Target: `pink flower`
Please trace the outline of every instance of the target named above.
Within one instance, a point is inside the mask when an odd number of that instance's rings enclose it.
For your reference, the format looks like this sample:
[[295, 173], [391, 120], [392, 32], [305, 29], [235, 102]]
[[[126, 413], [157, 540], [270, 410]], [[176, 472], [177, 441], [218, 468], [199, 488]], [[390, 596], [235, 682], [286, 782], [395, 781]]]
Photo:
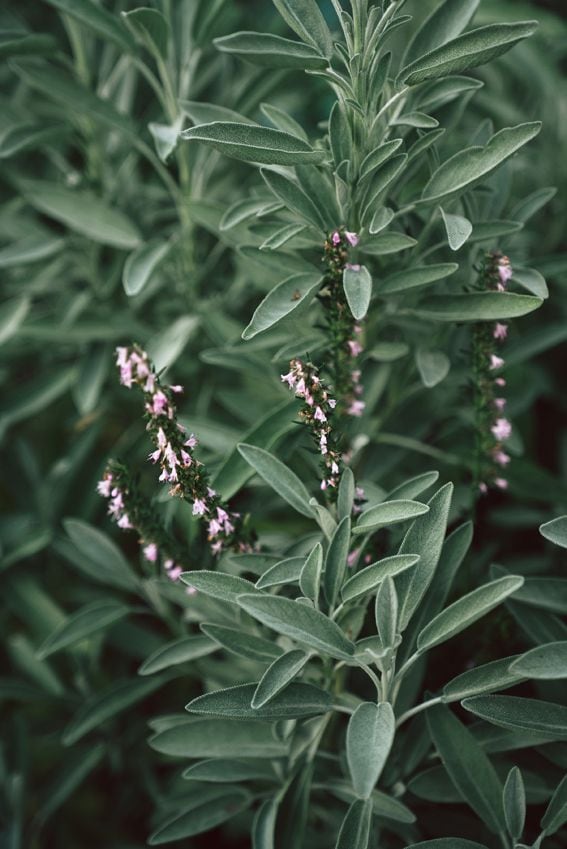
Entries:
[[192, 459], [190, 455], [183, 449], [181, 449], [180, 453], [182, 462], [184, 466], [185, 467], [189, 467], [192, 463]]
[[363, 348], [357, 340], [349, 340], [348, 342], [349, 352], [352, 357], [358, 356], [363, 350]]
[[211, 545], [211, 550], [213, 554], [217, 554], [221, 552], [223, 547], [222, 541], [218, 540]]
[[494, 460], [498, 465], [505, 466], [509, 463], [511, 459], [508, 454], [501, 450], [497, 450], [494, 454]]
[[495, 384], [501, 387], [502, 387], [506, 386], [506, 382], [505, 378], [501, 377], [496, 377], [494, 383], [495, 381]]
[[169, 569], [167, 573], [169, 578], [174, 582], [178, 580], [183, 571], [182, 567], [178, 566], [174, 566]]
[[128, 360], [124, 365], [120, 367], [120, 383], [130, 389], [132, 385], [132, 365]]
[[151, 453], [150, 452], [148, 459], [149, 459], [154, 463], [156, 463], [159, 459], [161, 455], [161, 453], [160, 449], [158, 449]]
[[287, 383], [290, 388], [291, 388], [295, 385], [296, 379], [295, 375], [290, 370], [288, 373], [284, 375], [280, 375], [281, 381]]
[[365, 498], [365, 493], [363, 488], [359, 486], [355, 486], [355, 497], [359, 500], [361, 500]]
[[498, 410], [503, 411], [507, 403], [505, 398], [496, 397], [494, 401], [495, 406]]
[[234, 530], [234, 525], [227, 519], [224, 523], [224, 530], [225, 534], [230, 535]]
[[216, 491], [212, 488], [209, 486], [207, 486], [207, 494], [209, 498], [214, 498], [216, 495]]
[[160, 450], [164, 450], [168, 442], [167, 438], [161, 426], [158, 430], [157, 438], [158, 446]]
[[486, 494], [488, 490], [487, 484], [485, 482], [481, 482], [480, 484], [479, 482], [479, 490], [482, 494]]
[[327, 421], [327, 418], [319, 406], [318, 405], [315, 409], [314, 415], [314, 419], [318, 421], [323, 422]]
[[365, 408], [365, 402], [358, 400], [353, 400], [347, 410], [347, 414], [353, 416], [358, 417], [362, 416], [363, 412]]
[[[197, 591], [195, 587], [191, 586], [187, 586], [185, 590], [185, 593], [190, 596], [196, 595]], [[215, 546], [210, 547], [214, 549]]]
[[221, 524], [217, 520], [213, 518], [209, 523], [208, 530], [209, 536], [213, 537], [217, 536], [222, 529]]
[[345, 268], [355, 272], [360, 272], [361, 268], [360, 264], [358, 264], [346, 263]]
[[501, 284], [502, 283], [504, 287], [508, 281], [513, 276], [513, 272], [511, 267], [508, 262], [503, 262], [498, 265], [498, 272]]
[[112, 485], [112, 479], [109, 477], [105, 477], [97, 483], [97, 493], [104, 497], [109, 498], [110, 496]]
[[347, 559], [347, 566], [349, 567], [353, 567], [356, 563], [359, 553], [360, 549], [354, 549], [348, 554]]
[[506, 479], [502, 478], [496, 478], [494, 482], [497, 487], [503, 490], [507, 489], [508, 487], [508, 482]]
[[335, 399], [328, 399], [328, 405], [331, 409], [335, 409], [337, 402]]
[[222, 508], [221, 507], [217, 507], [217, 516], [220, 523], [224, 522], [228, 520], [228, 515], [226, 511]]
[[169, 387], [171, 391], [177, 394], [183, 393], [183, 386], [179, 385], [170, 385], [170, 387]]
[[119, 367], [123, 367], [128, 360], [128, 347], [117, 347], [116, 352], [117, 356], [116, 363]]
[[151, 562], [156, 562], [158, 555], [158, 546], [154, 543], [150, 543], [144, 547], [143, 550], [144, 557]]
[[149, 411], [156, 415], [162, 415], [166, 411], [168, 411], [168, 400], [166, 395], [160, 390], [158, 390], [153, 397], [152, 402], [149, 406]]
[[306, 391], [304, 398], [305, 403], [309, 406], [313, 406], [314, 402], [314, 398], [313, 397], [310, 393]]
[[327, 489], [328, 483], [324, 478], [321, 482], [320, 487], [321, 490], [324, 491]]
[[117, 525], [122, 529], [130, 529], [134, 527], [131, 523], [127, 514], [123, 514], [117, 521]]
[[197, 446], [198, 443], [196, 438], [193, 433], [190, 436], [184, 443], [185, 446], [191, 448], [191, 449]]
[[207, 507], [204, 500], [200, 499], [196, 499], [193, 504], [192, 515], [199, 516], [204, 515], [205, 512], [207, 512]]
[[331, 466], [331, 470], [332, 474], [336, 475], [339, 474], [339, 467], [336, 461], [332, 461]]
[[327, 446], [327, 438], [325, 434], [324, 433], [320, 435], [320, 448], [321, 454], [325, 455], [328, 451]]
[[331, 241], [334, 246], [335, 246], [339, 245], [341, 241], [341, 237], [338, 231], [334, 231], [331, 237]]
[[498, 340], [502, 340], [506, 339], [508, 331], [508, 326], [502, 323], [496, 322], [494, 326], [493, 333], [493, 338]]
[[306, 387], [305, 382], [303, 378], [300, 378], [295, 388], [296, 395], [300, 396], [304, 395], [306, 391]]
[[155, 388], [155, 376], [150, 373], [147, 377], [146, 381], [143, 388], [145, 392], [153, 393]]
[[359, 242], [359, 236], [354, 232], [350, 232], [345, 230], [345, 237], [351, 246], [355, 247]]
[[490, 369], [492, 370], [500, 368], [504, 365], [504, 359], [494, 354], [490, 354]]
[[512, 427], [509, 421], [505, 418], [498, 418], [495, 423], [491, 428], [491, 432], [498, 441], [502, 441], [508, 439], [512, 431]]

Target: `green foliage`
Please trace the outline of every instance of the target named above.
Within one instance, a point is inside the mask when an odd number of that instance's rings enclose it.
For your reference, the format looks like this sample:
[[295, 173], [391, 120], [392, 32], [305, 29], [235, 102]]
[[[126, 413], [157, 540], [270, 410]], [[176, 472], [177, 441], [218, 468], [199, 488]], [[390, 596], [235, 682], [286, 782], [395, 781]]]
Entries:
[[[144, 8], [108, 0], [49, 0], [0, 11], [2, 73], [0, 255], [5, 301], [0, 310], [0, 433], [3, 469], [0, 566], [4, 603], [0, 704], [6, 732], [0, 771], [0, 841], [11, 847], [186, 845], [363, 849], [562, 849], [567, 818], [565, 693], [567, 585], [559, 570], [567, 536], [562, 351], [565, 342], [564, 173], [564, 20], [526, 0], [519, 9], [507, 0], [280, 0], [234, 4], [221, 0], [158, 0]], [[160, 381], [180, 409], [163, 426], [169, 433], [182, 424], [200, 443], [183, 468], [206, 474], [217, 502], [154, 493], [165, 454], [151, 467], [141, 411], [156, 432], [160, 415], [117, 384], [111, 349], [135, 343], [147, 349]], [[475, 390], [503, 374], [513, 429], [495, 488], [479, 497], [482, 422], [508, 415]], [[95, 490], [108, 454], [133, 471], [125, 493], [142, 523], [115, 534]], [[231, 545], [214, 548], [226, 501], [237, 528]], [[509, 280], [489, 277], [505, 253], [511, 259]], [[509, 338], [496, 348], [493, 331], [507, 321]]]

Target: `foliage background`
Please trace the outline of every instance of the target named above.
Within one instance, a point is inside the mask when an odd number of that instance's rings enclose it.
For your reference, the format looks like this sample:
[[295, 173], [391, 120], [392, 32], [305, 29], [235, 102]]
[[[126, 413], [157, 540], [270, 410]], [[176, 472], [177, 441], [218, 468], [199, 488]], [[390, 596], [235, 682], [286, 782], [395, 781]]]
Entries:
[[[42, 214], [22, 181], [45, 180], [99, 192], [123, 211], [145, 238], [177, 228], [175, 208], [164, 195], [153, 163], [125, 149], [123, 139], [89, 125], [89, 117], [71, 118], [58, 98], [29, 86], [10, 62], [2, 61], [0, 134], [20, 120], [69, 125], [71, 136], [54, 145], [33, 147], [1, 159], [0, 251], [24, 238], [65, 239], [65, 245], [36, 263], [3, 263], [3, 288], [7, 296], [29, 296], [29, 311], [4, 341], [0, 362], [2, 453], [1, 509], [2, 659], [1, 706], [4, 730], [1, 821], [7, 845], [135, 848], [145, 844], [163, 767], [149, 763], [144, 741], [148, 718], [181, 709], [196, 682], [176, 678], [95, 734], [78, 754], [61, 748], [60, 736], [86, 692], [135, 673], [141, 661], [164, 637], [159, 626], [140, 617], [115, 626], [95, 653], [56, 657], [49, 666], [34, 659], [36, 649], [64, 615], [95, 597], [97, 586], [73, 559], [61, 521], [76, 516], [110, 532], [94, 488], [107, 454], [128, 453], [142, 462], [145, 454], [135, 404], [117, 385], [110, 358], [113, 345], [135, 337], [174, 364], [175, 380], [188, 386], [182, 413], [202, 439], [204, 457], [214, 469], [253, 423], [287, 398], [277, 380], [277, 363], [268, 370], [262, 349], [233, 350], [262, 289], [262, 279], [234, 256], [229, 236], [218, 233], [218, 216], [253, 180], [250, 168], [198, 153], [189, 163], [188, 218], [181, 217], [180, 236], [164, 268], [138, 297], [128, 298], [121, 285], [124, 249], [95, 244]], [[557, 195], [531, 221], [521, 239], [505, 244], [513, 260], [525, 258], [545, 275], [552, 295], [541, 310], [519, 322], [510, 349], [509, 395], [519, 439], [507, 494], [492, 494], [479, 505], [473, 546], [459, 590], [465, 593], [494, 561], [531, 575], [560, 575], [561, 558], [537, 533], [538, 524], [567, 510], [566, 348], [567, 266], [565, 248], [567, 108], [565, 69], [567, 58], [567, 15], [562, 4], [485, 0], [476, 21], [540, 19], [537, 36], [477, 74], [489, 84], [474, 100], [461, 129], [465, 137], [488, 116], [499, 124], [542, 119], [543, 133], [515, 160], [514, 189], [521, 197], [544, 186], [558, 186]], [[243, 29], [274, 31], [279, 25], [270, 3], [245, 1], [226, 5], [208, 36], [190, 97], [250, 113], [264, 99], [290, 111], [314, 134], [330, 108], [323, 87], [297, 73], [231, 75], [231, 62], [210, 48], [209, 37]], [[467, 450], [467, 430], [453, 428], [459, 402], [458, 386], [449, 381], [395, 409], [386, 431], [417, 440], [427, 447], [410, 452], [378, 440], [365, 455], [365, 476], [387, 488], [434, 465], [444, 480], [458, 479], [457, 504], [467, 505], [467, 485], [454, 455]], [[505, 643], [507, 655], [525, 647], [525, 636], [512, 614], [500, 612], [467, 633], [450, 655], [440, 652], [426, 684], [432, 690], [450, 675], [499, 655], [493, 648]], [[57, 12], [47, 3], [26, 2], [3, 5], [0, 21], [4, 29], [17, 25], [54, 36], [69, 66], [69, 40]], [[114, 91], [138, 125], [139, 140], [152, 147], [146, 123], [164, 119], [149, 86], [134, 71]], [[538, 753], [526, 766], [536, 773], [548, 768], [556, 776], [566, 764], [565, 743], [558, 745], [555, 764]], [[59, 776], [92, 757], [92, 769], [67, 794], [60, 791]], [[87, 38], [87, 68], [104, 69], [104, 49], [99, 38]], [[285, 433], [278, 451], [292, 456], [298, 435]], [[139, 558], [134, 540], [117, 540], [132, 563]], [[559, 689], [548, 683], [537, 690], [542, 697], [560, 701]], [[276, 543], [282, 527], [273, 513], [266, 531]], [[387, 369], [392, 384], [405, 378], [396, 366]], [[177, 516], [190, 538], [196, 531], [186, 516]], [[240, 507], [245, 510], [257, 505], [253, 490]], [[418, 800], [415, 809], [427, 819], [432, 810]], [[47, 799], [59, 800], [52, 812], [45, 809]], [[241, 846], [235, 825], [230, 845]], [[544, 808], [530, 808], [534, 824]], [[210, 835], [189, 845], [211, 845]]]

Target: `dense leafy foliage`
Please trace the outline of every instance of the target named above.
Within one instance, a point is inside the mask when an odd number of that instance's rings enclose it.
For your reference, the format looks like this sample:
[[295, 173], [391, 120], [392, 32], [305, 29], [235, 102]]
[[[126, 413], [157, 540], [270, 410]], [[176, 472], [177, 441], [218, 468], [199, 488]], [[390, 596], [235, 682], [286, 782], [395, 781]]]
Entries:
[[4, 667], [0, 688], [5, 734], [1, 763], [0, 841], [11, 847], [185, 845], [366, 849], [558, 849], [565, 844], [567, 739], [567, 582], [559, 570], [567, 540], [564, 419], [565, 269], [561, 215], [565, 22], [535, 5], [494, 0], [284, 1], [239, 4], [216, 0], [158, 0], [148, 7], [92, 0], [48, 0], [0, 11], [2, 74], [0, 256], [6, 299], [0, 310], [3, 466], [0, 564]]

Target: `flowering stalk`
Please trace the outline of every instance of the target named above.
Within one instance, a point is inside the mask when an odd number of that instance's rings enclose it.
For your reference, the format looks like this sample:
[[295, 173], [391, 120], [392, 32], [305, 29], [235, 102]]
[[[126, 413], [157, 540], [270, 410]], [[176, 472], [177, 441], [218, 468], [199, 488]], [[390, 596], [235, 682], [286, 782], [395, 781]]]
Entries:
[[[511, 434], [512, 426], [504, 414], [506, 402], [503, 392], [506, 382], [499, 372], [506, 361], [497, 353], [501, 343], [507, 338], [508, 326], [502, 322], [490, 323], [485, 322], [476, 324], [473, 330], [472, 354], [474, 375], [476, 443], [475, 486], [484, 494], [491, 485], [506, 490], [508, 483], [501, 470], [510, 463], [510, 456], [504, 451], [504, 444]], [[512, 274], [510, 260], [500, 252], [492, 252], [486, 256], [480, 279], [481, 287], [486, 290], [504, 291]]]
[[166, 574], [172, 581], [177, 581], [182, 571], [190, 568], [179, 545], [171, 537], [157, 518], [155, 508], [141, 493], [135, 480], [124, 465], [116, 461], [109, 461], [103, 477], [97, 486], [97, 492], [108, 500], [108, 512], [119, 527], [125, 530], [129, 529], [137, 531], [144, 558], [151, 563], [161, 562]]
[[218, 554], [227, 549], [246, 551], [251, 547], [250, 535], [246, 533], [240, 514], [230, 511], [227, 505], [210, 485], [208, 475], [202, 464], [195, 457], [193, 452], [198, 443], [193, 433], [189, 435], [183, 425], [178, 422], [174, 396], [183, 391], [182, 386], [162, 386], [145, 350], [136, 345], [129, 347], [116, 348], [121, 383], [128, 388], [135, 385], [143, 391], [147, 424], [146, 428], [154, 444], [155, 449], [148, 458], [162, 469], [158, 480], [172, 484], [170, 494], [184, 499], [192, 503], [192, 513], [207, 523], [208, 538], [213, 553]]
[[329, 356], [331, 376], [337, 397], [339, 414], [360, 417], [366, 405], [360, 398], [363, 390], [360, 380], [361, 373], [357, 365], [358, 358], [363, 349], [360, 339], [362, 328], [353, 317], [347, 303], [343, 287], [343, 272], [346, 267], [358, 268], [348, 262], [349, 248], [356, 247], [359, 241], [358, 235], [341, 227], [333, 231], [326, 240], [324, 258], [327, 268], [318, 297], [324, 307], [326, 326], [329, 338]]
[[322, 474], [321, 489], [334, 493], [338, 484], [342, 462], [339, 441], [329, 421], [338, 401], [330, 397], [328, 389], [318, 375], [318, 369], [311, 363], [304, 364], [300, 359], [291, 359], [289, 366], [289, 372], [280, 378], [286, 383], [303, 402], [299, 415], [302, 420], [308, 426], [317, 449], [321, 456]]

